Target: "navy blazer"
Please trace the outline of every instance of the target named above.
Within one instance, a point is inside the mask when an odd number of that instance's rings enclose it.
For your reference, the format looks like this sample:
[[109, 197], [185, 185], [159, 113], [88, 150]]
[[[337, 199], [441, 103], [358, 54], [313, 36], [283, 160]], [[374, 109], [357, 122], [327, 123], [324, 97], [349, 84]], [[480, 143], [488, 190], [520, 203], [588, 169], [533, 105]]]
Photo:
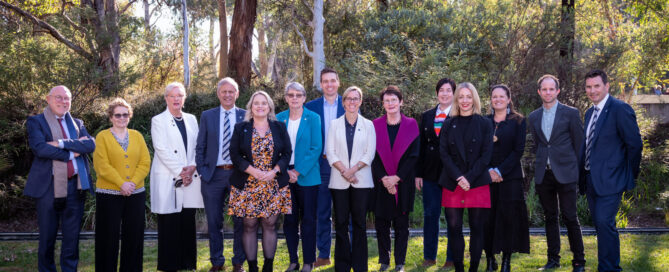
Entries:
[[[40, 114], [29, 117], [26, 124], [28, 135], [29, 145], [34, 155], [34, 157], [24, 191], [24, 195], [35, 198], [41, 198], [53, 184], [53, 179], [52, 160], [59, 160], [65, 162], [69, 161], [69, 151], [79, 153], [84, 159], [85, 170], [88, 174], [91, 188], [94, 188], [93, 180], [90, 175], [89, 161], [88, 154], [95, 150], [95, 142], [93, 138], [87, 131], [82, 120], [72, 118], [79, 129], [79, 135], [63, 141], [64, 149], [54, 147], [46, 143], [54, 140], [44, 114]], [[75, 125], [70, 122], [71, 118], [66, 118], [69, 126]], [[84, 136], [88, 137], [88, 140], [79, 140], [79, 138]]]
[[454, 191], [457, 185], [457, 180], [460, 176], [464, 176], [470, 184], [470, 188], [474, 188], [490, 184], [492, 181], [488, 171], [488, 166], [491, 159], [493, 143], [492, 126], [490, 120], [478, 114], [474, 114], [470, 123], [467, 131], [463, 131], [459, 125], [462, 117], [457, 116], [452, 118], [448, 118], [443, 124], [440, 134], [440, 149], [441, 157], [444, 167], [439, 180], [439, 184], [450, 191]]
[[[243, 190], [249, 176], [245, 171], [248, 167], [253, 165], [252, 146], [253, 120], [241, 122], [236, 124], [230, 143], [230, 156], [236, 170], [231, 175], [230, 181], [232, 185], [241, 190]], [[271, 164], [273, 169], [277, 164], [281, 171], [275, 175], [280, 188], [288, 185], [289, 177], [287, 172], [292, 152], [290, 140], [285, 124], [279, 121], [269, 120], [269, 126], [272, 134], [273, 144], [274, 144]]]
[[[212, 177], [218, 161], [219, 156], [222, 156], [221, 143], [219, 143], [219, 138], [221, 106], [204, 111], [201, 115], [196, 147], [196, 158], [195, 156], [197, 170], [204, 182], [209, 182]], [[243, 122], [246, 110], [235, 107], [236, 123]]]
[[[498, 124], [497, 129], [493, 130], [498, 140], [493, 143], [493, 151], [489, 168], [498, 168], [504, 181], [515, 179], [522, 179], [523, 175], [520, 160], [524, 152], [526, 140], [526, 125], [525, 118], [518, 116], [517, 119], [507, 114], [506, 119]], [[492, 122], [494, 128], [494, 115], [487, 115]]]
[[558, 182], [562, 184], [567, 184], [579, 181], [578, 155], [583, 141], [583, 128], [578, 110], [572, 107], [557, 103], [557, 107], [553, 126], [550, 139], [546, 139], [541, 126], [543, 113], [543, 106], [537, 109], [530, 114], [528, 118], [531, 132], [533, 136], [534, 142], [532, 150], [536, 152], [534, 175], [534, 181], [538, 184], [542, 184], [545, 173], [547, 159], [550, 158], [551, 169]]
[[[316, 113], [320, 116], [321, 124], [321, 135], [323, 135], [322, 140], [322, 146], [325, 146], [325, 139], [326, 135], [325, 132], [324, 113], [323, 108], [324, 102], [324, 98], [322, 95], [321, 97], [308, 102], [304, 106], [308, 109]], [[342, 97], [338, 95], [337, 102], [338, 100], [337, 107], [337, 114], [335, 119], [341, 117], [345, 112], [342, 102]]]
[[[608, 100], [600, 112], [595, 125], [590, 156], [590, 172], [592, 184], [586, 184], [593, 187], [595, 193], [600, 196], [610, 195], [633, 189], [635, 185], [635, 180], [638, 176], [643, 145], [634, 110], [627, 104], [609, 95]], [[587, 142], [583, 141], [580, 154], [580, 163], [582, 171], [584, 171], [585, 149]], [[586, 130], [593, 112], [592, 107], [586, 111], [585, 118]], [[579, 184], [584, 193], [585, 177], [583, 174]]]
[[441, 174], [443, 166], [440, 156], [439, 138], [434, 129], [434, 122], [437, 106], [423, 113], [421, 119], [419, 130], [420, 130], [420, 152], [419, 159], [416, 170], [416, 177], [421, 177], [428, 181], [437, 182]]

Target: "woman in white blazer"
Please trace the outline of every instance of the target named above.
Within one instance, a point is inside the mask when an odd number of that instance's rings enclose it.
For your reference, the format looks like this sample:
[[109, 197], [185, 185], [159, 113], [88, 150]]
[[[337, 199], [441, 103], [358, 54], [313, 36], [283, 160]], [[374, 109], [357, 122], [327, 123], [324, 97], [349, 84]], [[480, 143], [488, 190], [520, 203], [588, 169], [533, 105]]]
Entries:
[[158, 270], [165, 271], [190, 270], [196, 269], [196, 253], [195, 209], [204, 207], [200, 187], [200, 178], [195, 168], [195, 149], [198, 131], [197, 120], [194, 115], [182, 112], [186, 96], [185, 89], [181, 83], [175, 82], [166, 86], [164, 98], [167, 104], [167, 110], [153, 117], [151, 125], [151, 133], [154, 151], [154, 157], [150, 175], [151, 211], [157, 214], [158, 228]]
[[[366, 213], [372, 189], [374, 185], [370, 166], [375, 156], [376, 138], [373, 123], [358, 113], [362, 100], [363, 93], [359, 87], [351, 86], [343, 93], [343, 105], [345, 109], [345, 114], [331, 122], [326, 143], [326, 156], [329, 163], [332, 167], [329, 186], [333, 201], [336, 234], [335, 249], [335, 271], [367, 271], [367, 264]], [[348, 232], [349, 219], [351, 217], [353, 234], [351, 243]]]

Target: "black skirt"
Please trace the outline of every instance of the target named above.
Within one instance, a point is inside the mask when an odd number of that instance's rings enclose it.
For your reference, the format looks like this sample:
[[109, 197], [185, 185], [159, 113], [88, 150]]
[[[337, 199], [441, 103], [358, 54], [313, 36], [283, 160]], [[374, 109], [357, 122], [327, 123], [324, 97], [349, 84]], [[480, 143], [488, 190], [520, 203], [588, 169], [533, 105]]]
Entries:
[[184, 208], [181, 212], [169, 214], [158, 214], [157, 218], [158, 228], [158, 260], [157, 269], [163, 271], [190, 270], [196, 269], [197, 254], [196, 239], [195, 209], [191, 208]]
[[512, 252], [530, 253], [529, 244], [529, 222], [527, 209], [522, 184], [522, 179], [513, 179], [511, 180], [505, 180], [500, 183], [493, 183], [490, 185], [491, 197], [491, 209], [489, 214], [488, 227], [485, 237], [486, 243], [486, 252], [496, 254], [501, 252], [514, 253]]

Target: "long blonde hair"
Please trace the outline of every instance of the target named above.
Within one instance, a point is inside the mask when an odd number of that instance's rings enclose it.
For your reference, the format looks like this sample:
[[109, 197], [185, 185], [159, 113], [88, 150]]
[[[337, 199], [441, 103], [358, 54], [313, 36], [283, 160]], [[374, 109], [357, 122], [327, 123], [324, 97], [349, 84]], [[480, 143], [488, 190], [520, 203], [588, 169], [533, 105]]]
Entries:
[[481, 109], [481, 105], [480, 98], [476, 89], [472, 83], [468, 82], [463, 82], [458, 85], [454, 93], [454, 99], [449, 116], [453, 117], [461, 115], [460, 110], [459, 104], [458, 97], [462, 89], [467, 89], [471, 91], [473, 100], [473, 114], [477, 114], [482, 115]]
[[267, 99], [270, 110], [267, 116], [268, 120], [278, 120], [276, 119], [275, 110], [275, 105], [273, 101], [268, 93], [264, 91], [255, 91], [251, 96], [246, 106], [246, 111], [244, 119], [244, 121], [248, 121], [252, 119], [253, 118], [252, 107], [253, 102], [254, 98], [258, 95], [262, 95], [263, 96]]

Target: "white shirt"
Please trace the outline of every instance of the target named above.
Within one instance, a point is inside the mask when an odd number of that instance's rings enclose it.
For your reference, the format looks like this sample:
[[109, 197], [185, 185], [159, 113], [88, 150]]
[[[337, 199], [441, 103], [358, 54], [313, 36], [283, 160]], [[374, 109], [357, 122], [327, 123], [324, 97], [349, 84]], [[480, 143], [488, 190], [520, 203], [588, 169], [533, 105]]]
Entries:
[[[324, 130], [325, 140], [323, 141], [327, 141], [327, 137], [330, 126], [331, 121], [337, 119], [337, 115], [338, 101], [339, 97], [337, 94], [337, 96], [333, 103], [331, 105], [324, 96], [323, 99], [323, 110]], [[325, 148], [322, 153], [325, 154]]]
[[[66, 115], [61, 116], [63, 117], [58, 117], [56, 118], [60, 118], [60, 122], [65, 132], [64, 138], [65, 137], [68, 139], [72, 139], [70, 136], [69, 131], [65, 117]], [[78, 172], [78, 167], [76, 161], [74, 161], [75, 157], [73, 152], [71, 150], [69, 153], [69, 160], [73, 162], [73, 166], [74, 172], [76, 175]], [[64, 148], [64, 144], [61, 138], [58, 141], [59, 148], [63, 149]]]
[[301, 118], [296, 119], [298, 120], [293, 120], [289, 118], [287, 127], [287, 131], [289, 136], [293, 152], [292, 152], [290, 161], [289, 165], [294, 165], [295, 156], [295, 152], [296, 140], [297, 134], [301, 120]]
[[[601, 115], [603, 107], [604, 107], [609, 97], [609, 94], [607, 94], [604, 99], [603, 99], [596, 105], [593, 106], [599, 109], [598, 113], [598, 118], [596, 119], [599, 119], [599, 115]], [[593, 114], [590, 119], [586, 130], [586, 141], [588, 136], [587, 133], [589, 133], [589, 132], [593, 123], [594, 112], [593, 110]]]
[[226, 110], [221, 106], [220, 110], [219, 135], [219, 150], [220, 150], [217, 162], [217, 166], [228, 164], [232, 164], [232, 160], [223, 160], [222, 155], [222, 150], [221, 150], [223, 143], [223, 137], [225, 118], [225, 112], [231, 112], [228, 116], [230, 120], [230, 132], [231, 130], [230, 139], [234, 131], [234, 127], [236, 123], [237, 118], [236, 117], [236, 107], [231, 108], [230, 110]]
[[441, 115], [439, 114], [443, 113], [447, 116], [451, 115], [450, 114], [451, 108], [452, 108], [452, 104], [449, 106], [443, 111], [441, 109], [438, 104], [435, 115], [436, 116]]

